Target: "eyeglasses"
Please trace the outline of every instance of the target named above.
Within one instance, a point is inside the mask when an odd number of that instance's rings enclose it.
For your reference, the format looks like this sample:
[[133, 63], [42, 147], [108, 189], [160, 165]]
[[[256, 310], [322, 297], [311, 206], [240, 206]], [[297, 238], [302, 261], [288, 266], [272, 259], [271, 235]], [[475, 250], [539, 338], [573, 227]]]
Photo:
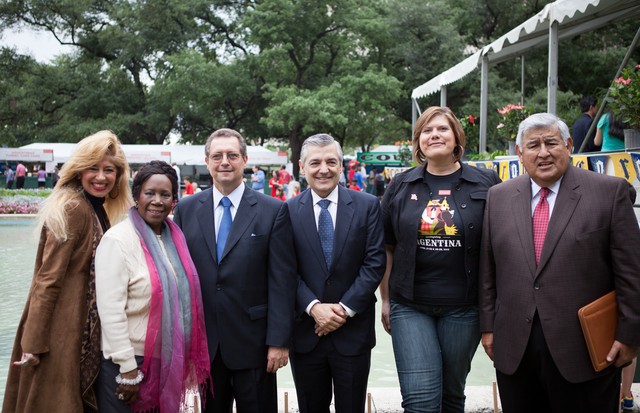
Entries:
[[233, 152], [229, 152], [231, 153], [214, 153], [209, 156], [209, 159], [217, 163], [222, 161], [224, 156], [226, 156], [227, 160], [230, 162], [234, 162], [238, 161], [241, 157], [241, 154]]

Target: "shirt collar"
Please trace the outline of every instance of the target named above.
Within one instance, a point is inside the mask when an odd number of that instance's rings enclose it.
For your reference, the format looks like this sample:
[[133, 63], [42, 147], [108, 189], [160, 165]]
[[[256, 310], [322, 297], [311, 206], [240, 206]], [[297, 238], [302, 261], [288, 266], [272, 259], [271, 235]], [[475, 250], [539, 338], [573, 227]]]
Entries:
[[[403, 177], [402, 182], [410, 182], [418, 180], [424, 180], [426, 173], [426, 168], [423, 166], [417, 166], [407, 171]], [[480, 182], [478, 176], [474, 174], [472, 168], [460, 162], [461, 169], [460, 179], [465, 180], [469, 182]]]
[[[562, 175], [558, 180], [551, 185], [547, 187], [549, 190], [555, 194], [557, 194], [563, 177]], [[537, 195], [542, 187], [541, 187], [531, 179], [530, 178], [531, 186], [532, 199]]]
[[321, 198], [318, 194], [317, 195], [313, 189], [311, 189], [311, 193], [314, 207], [320, 200], [324, 199], [328, 199], [333, 203], [337, 204], [338, 200], [338, 190], [339, 192], [338, 185], [334, 188], [334, 190], [325, 198]]
[[[238, 208], [244, 192], [245, 186], [244, 182], [241, 182], [241, 184], [227, 196], [232, 203], [235, 208]], [[214, 208], [217, 208], [221, 200], [224, 196], [214, 185], [212, 188]]]

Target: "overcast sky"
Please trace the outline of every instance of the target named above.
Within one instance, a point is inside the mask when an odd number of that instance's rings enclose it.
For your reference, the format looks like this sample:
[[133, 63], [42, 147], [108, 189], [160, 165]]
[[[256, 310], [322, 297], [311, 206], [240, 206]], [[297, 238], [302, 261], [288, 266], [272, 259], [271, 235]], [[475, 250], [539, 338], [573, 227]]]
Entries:
[[48, 62], [57, 55], [71, 49], [71, 46], [61, 46], [55, 38], [48, 33], [23, 30], [21, 31], [8, 31], [2, 32], [0, 39], [0, 46], [15, 48], [20, 54], [28, 54], [32, 56], [38, 61], [43, 63]]

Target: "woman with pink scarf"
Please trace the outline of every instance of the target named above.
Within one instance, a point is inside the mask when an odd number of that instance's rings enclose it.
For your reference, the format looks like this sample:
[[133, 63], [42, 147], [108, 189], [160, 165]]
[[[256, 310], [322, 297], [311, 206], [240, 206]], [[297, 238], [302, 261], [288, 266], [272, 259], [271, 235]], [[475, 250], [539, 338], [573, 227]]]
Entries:
[[210, 384], [210, 365], [207, 348], [199, 280], [181, 231], [168, 217], [177, 199], [178, 184], [176, 172], [169, 164], [161, 161], [152, 161], [140, 169], [134, 178], [132, 190], [135, 206], [130, 209], [128, 218], [106, 232], [96, 252], [96, 286], [98, 310], [102, 327], [102, 347], [103, 357], [97, 386], [98, 406], [101, 413], [144, 411], [176, 413], [182, 410], [187, 403], [186, 396]]

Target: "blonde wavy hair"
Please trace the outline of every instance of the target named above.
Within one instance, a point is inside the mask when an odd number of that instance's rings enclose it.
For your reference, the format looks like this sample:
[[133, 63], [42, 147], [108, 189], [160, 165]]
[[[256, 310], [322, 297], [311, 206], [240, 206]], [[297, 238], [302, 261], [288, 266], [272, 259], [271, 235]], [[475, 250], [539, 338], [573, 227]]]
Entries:
[[38, 232], [44, 227], [48, 229], [59, 243], [68, 240], [68, 230], [67, 226], [68, 212], [79, 205], [82, 199], [83, 188], [80, 175], [84, 171], [97, 165], [107, 156], [117, 169], [116, 181], [114, 187], [109, 193], [105, 200], [104, 207], [111, 223], [117, 223], [125, 217], [129, 208], [132, 204], [131, 193], [129, 185], [129, 166], [119, 140], [115, 134], [108, 130], [102, 130], [81, 140], [72, 155], [64, 164], [59, 173], [59, 179], [54, 189], [40, 210]]

